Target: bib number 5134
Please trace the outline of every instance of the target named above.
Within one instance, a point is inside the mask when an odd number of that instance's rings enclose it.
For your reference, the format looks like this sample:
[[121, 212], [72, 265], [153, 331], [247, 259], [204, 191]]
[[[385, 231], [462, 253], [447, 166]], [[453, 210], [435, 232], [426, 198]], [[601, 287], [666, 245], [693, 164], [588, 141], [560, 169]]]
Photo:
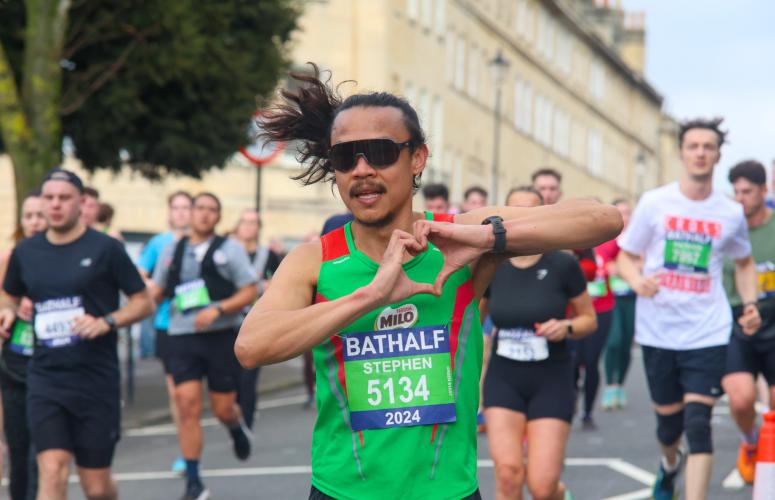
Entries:
[[407, 376], [400, 377], [397, 382], [397, 388], [393, 378], [389, 378], [383, 382], [378, 379], [370, 379], [367, 384], [368, 403], [372, 406], [378, 406], [383, 400], [383, 394], [387, 401], [391, 405], [396, 403], [396, 395], [402, 403], [408, 404], [415, 400], [415, 398], [420, 398], [424, 401], [428, 401], [430, 393], [427, 387], [427, 382], [426, 375], [421, 375], [416, 385], [413, 384], [411, 378]]

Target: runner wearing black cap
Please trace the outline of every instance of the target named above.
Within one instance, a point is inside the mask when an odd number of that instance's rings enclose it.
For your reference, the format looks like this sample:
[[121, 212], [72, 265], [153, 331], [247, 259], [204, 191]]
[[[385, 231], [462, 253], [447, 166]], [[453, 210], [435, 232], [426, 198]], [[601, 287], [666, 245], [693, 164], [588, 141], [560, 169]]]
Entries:
[[[48, 224], [47, 231], [22, 241], [12, 252], [3, 285], [4, 292], [0, 306], [0, 335], [10, 336], [22, 297], [29, 297], [34, 304], [32, 321], [35, 337], [35, 349], [28, 367], [27, 384], [28, 422], [40, 469], [38, 498], [53, 499], [65, 498], [67, 489], [67, 472], [74, 456], [85, 497], [92, 499], [112, 499], [118, 496], [110, 469], [116, 443], [119, 438], [120, 408], [120, 380], [117, 351], [117, 328], [137, 321], [153, 312], [153, 306], [142, 279], [120, 243], [115, 239], [88, 228], [79, 221], [83, 184], [74, 173], [56, 168], [44, 178], [42, 185], [43, 210]], [[126, 306], [119, 308], [119, 291], [128, 295]]]

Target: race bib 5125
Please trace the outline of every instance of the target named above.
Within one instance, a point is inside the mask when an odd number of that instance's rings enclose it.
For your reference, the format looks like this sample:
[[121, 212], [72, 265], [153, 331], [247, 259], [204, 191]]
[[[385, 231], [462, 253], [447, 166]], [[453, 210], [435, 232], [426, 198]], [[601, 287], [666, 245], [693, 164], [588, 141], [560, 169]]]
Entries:
[[454, 422], [456, 417], [451, 364], [449, 330], [447, 326], [426, 326], [420, 327], [368, 332], [342, 334], [344, 366], [352, 430], [375, 429]]
[[496, 351], [496, 355], [517, 361], [525, 362], [542, 361], [548, 359], [549, 355], [548, 340], [544, 337], [536, 336], [535, 331], [531, 329], [521, 328], [513, 328], [509, 329], [500, 329], [497, 334], [497, 339], [498, 345]]

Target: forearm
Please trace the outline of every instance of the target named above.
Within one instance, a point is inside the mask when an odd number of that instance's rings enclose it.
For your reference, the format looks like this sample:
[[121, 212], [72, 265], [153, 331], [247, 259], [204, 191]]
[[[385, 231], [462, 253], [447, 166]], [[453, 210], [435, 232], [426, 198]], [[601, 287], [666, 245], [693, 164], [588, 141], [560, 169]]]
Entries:
[[357, 319], [378, 306], [364, 286], [353, 293], [336, 300], [314, 304], [297, 310], [262, 310], [258, 307], [254, 308], [243, 321], [235, 347], [237, 357], [242, 365], [246, 367], [276, 363], [295, 357], [309, 350], [343, 329]]
[[139, 321], [148, 316], [154, 312], [154, 305], [147, 290], [131, 295], [126, 304], [121, 308], [111, 313], [111, 315], [115, 321], [117, 327], [122, 327], [130, 325]]
[[15, 312], [17, 310], [21, 300], [20, 297], [16, 297], [11, 295], [4, 291], [0, 291], [0, 309], [9, 309]]
[[585, 313], [570, 319], [573, 330], [572, 339], [577, 340], [583, 338], [594, 332], [597, 328], [597, 318], [595, 313]]
[[221, 308], [224, 314], [234, 314], [240, 311], [247, 306], [252, 304], [257, 299], [257, 291], [254, 284], [251, 284], [239, 289], [235, 294], [228, 298], [220, 301]]
[[758, 295], [757, 284], [756, 267], [752, 258], [743, 263], [737, 263], [735, 274], [735, 282], [738, 293], [740, 296], [743, 304], [752, 303], [756, 303]]
[[619, 276], [627, 282], [632, 287], [641, 277], [641, 273], [636, 260], [629, 252], [621, 251], [618, 256], [616, 263]]
[[547, 207], [540, 207], [512, 214], [507, 207], [502, 209], [507, 242], [506, 247], [508, 252], [524, 255], [532, 255], [554, 250], [577, 248], [590, 248], [616, 237], [622, 229], [622, 220], [616, 208], [592, 201], [578, 199]]

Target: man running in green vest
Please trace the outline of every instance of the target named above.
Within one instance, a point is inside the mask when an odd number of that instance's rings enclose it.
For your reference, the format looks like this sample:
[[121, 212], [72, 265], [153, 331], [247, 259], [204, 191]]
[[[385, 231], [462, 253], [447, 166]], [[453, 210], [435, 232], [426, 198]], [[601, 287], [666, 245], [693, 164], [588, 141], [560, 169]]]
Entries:
[[411, 205], [429, 153], [416, 111], [403, 99], [388, 93], [357, 94], [342, 100], [330, 86], [322, 82], [315, 66], [313, 75], [292, 74], [300, 85], [298, 92], [283, 91], [285, 102], [265, 115], [264, 128], [270, 140], [298, 141], [306, 169], [299, 177], [305, 184], [333, 181], [355, 220], [312, 243], [301, 245], [288, 255], [273, 278], [273, 284], [244, 321], [234, 350], [244, 367], [281, 362], [312, 348], [317, 375], [317, 416], [312, 443], [312, 499], [480, 499], [476, 475], [476, 422], [482, 354], [482, 338], [477, 305], [498, 264], [507, 256], [539, 253], [561, 248], [588, 248], [614, 237], [622, 228], [621, 218], [613, 207], [582, 200], [535, 208], [488, 207], [457, 215], [415, 213]]

